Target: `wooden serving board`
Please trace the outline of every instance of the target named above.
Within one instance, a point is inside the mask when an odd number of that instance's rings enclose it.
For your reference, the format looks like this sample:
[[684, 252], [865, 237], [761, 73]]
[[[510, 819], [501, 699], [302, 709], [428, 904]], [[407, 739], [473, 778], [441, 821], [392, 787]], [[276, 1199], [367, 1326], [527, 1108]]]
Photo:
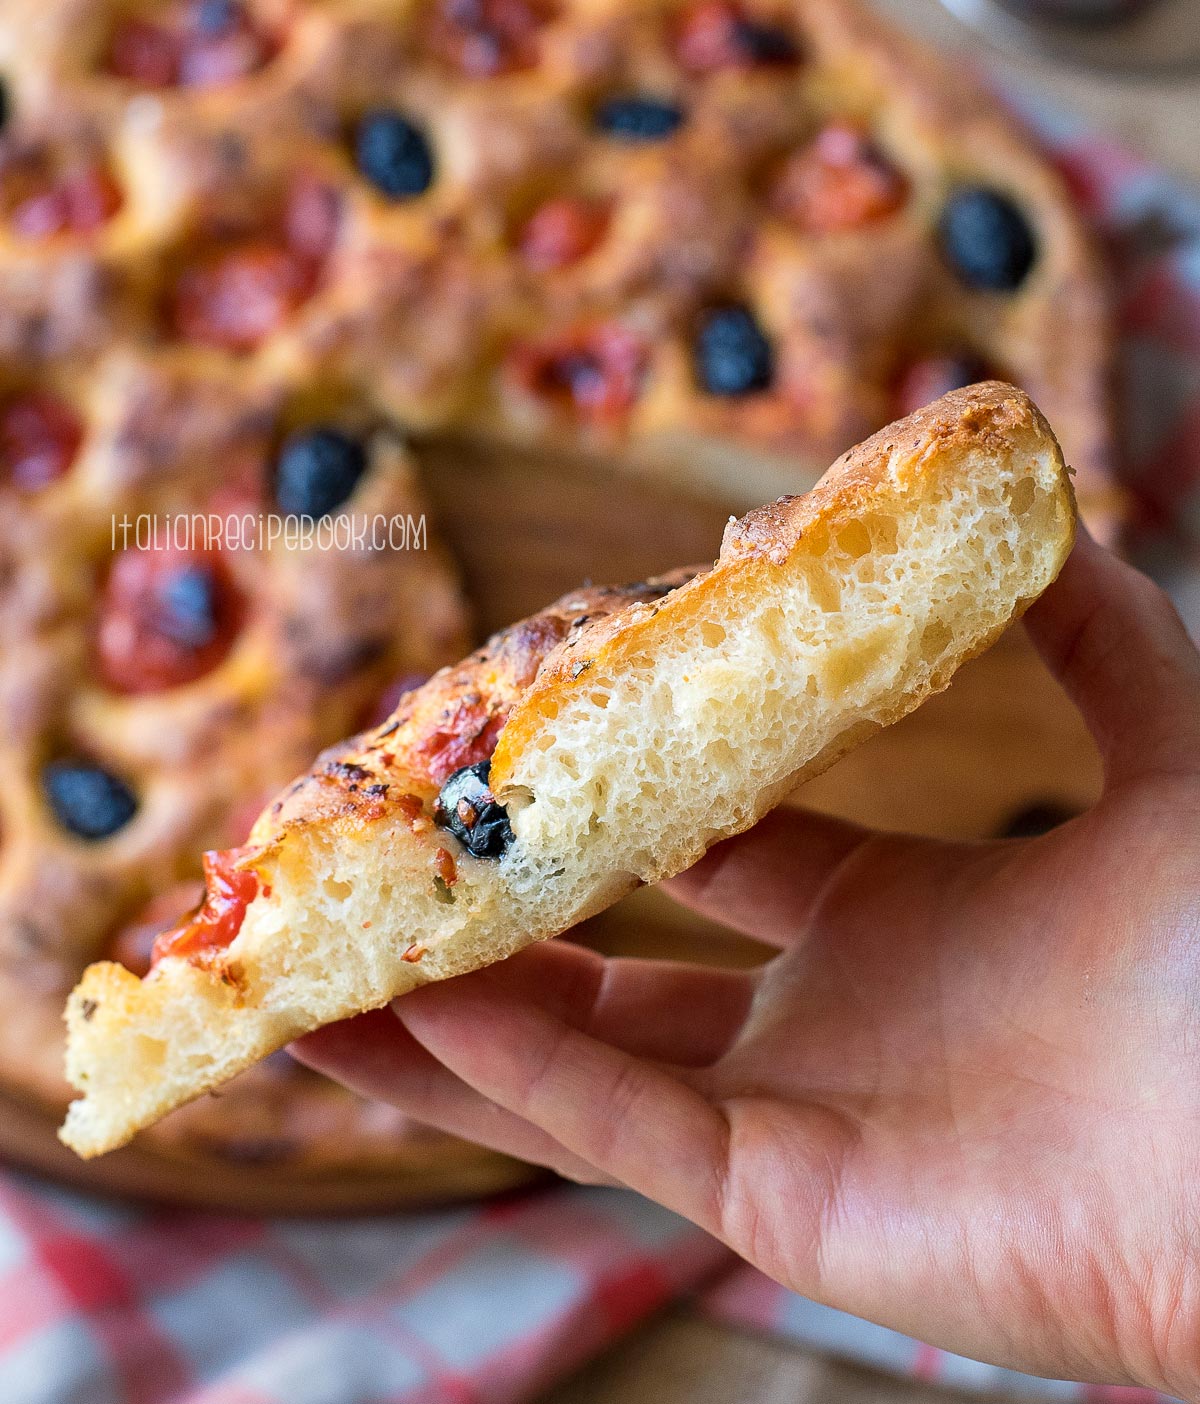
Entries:
[[[460, 559], [481, 635], [535, 610], [581, 581], [624, 582], [715, 557], [725, 521], [752, 503], [699, 495], [587, 464], [461, 444], [422, 445], [419, 453], [438, 528]], [[869, 824], [948, 837], [986, 837], [1000, 832], [1016, 814], [1033, 807], [1077, 811], [1092, 802], [1100, 784], [1098, 759], [1079, 718], [1042, 666], [1019, 628], [963, 670], [950, 689], [804, 787], [796, 801]], [[365, 1168], [352, 1174], [290, 1171], [276, 1167], [187, 1161], [139, 1144], [85, 1165], [57, 1143], [54, 1118], [40, 1108], [0, 1095], [0, 1156], [75, 1185], [120, 1195], [197, 1206], [273, 1214], [370, 1212], [494, 1194], [528, 1182], [537, 1172], [479, 1148], [435, 1149], [403, 1171]], [[682, 911], [656, 891], [645, 889], [586, 925], [576, 936], [612, 952], [742, 965], [763, 959], [762, 949]]]

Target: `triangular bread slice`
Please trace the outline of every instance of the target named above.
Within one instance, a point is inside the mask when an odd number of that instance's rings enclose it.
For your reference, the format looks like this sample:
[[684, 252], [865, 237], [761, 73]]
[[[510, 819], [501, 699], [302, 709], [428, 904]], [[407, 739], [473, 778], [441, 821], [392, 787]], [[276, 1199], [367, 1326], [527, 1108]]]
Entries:
[[213, 865], [208, 912], [163, 942], [158, 963], [144, 980], [110, 962], [89, 967], [68, 1003], [68, 1078], [84, 1096], [72, 1105], [61, 1137], [84, 1157], [102, 1153], [310, 1029], [380, 1005], [418, 985], [474, 969], [569, 927], [642, 882], [655, 882], [692, 864], [713, 842], [747, 828], [803, 780], [946, 685], [959, 665], [986, 647], [1056, 576], [1073, 542], [1074, 500], [1060, 449], [1045, 420], [1022, 392], [992, 381], [947, 396], [846, 453], [807, 497], [783, 499], [730, 523], [714, 566], [620, 589], [584, 589], [497, 636], [478, 652], [404, 697], [390, 721], [331, 752], [260, 816], [245, 847]]

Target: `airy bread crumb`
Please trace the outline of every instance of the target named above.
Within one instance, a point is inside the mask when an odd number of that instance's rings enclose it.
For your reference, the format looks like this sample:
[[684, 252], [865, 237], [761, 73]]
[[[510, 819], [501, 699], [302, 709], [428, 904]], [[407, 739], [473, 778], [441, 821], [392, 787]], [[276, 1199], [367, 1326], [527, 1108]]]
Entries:
[[[424, 724], [423, 693], [436, 700], [451, 682], [498, 688], [496, 652], [487, 650], [403, 700], [394, 724], [354, 740], [263, 814], [250, 837], [260, 888], [230, 949], [207, 961], [168, 957], [143, 981], [111, 962], [90, 967], [68, 1002], [68, 1078], [84, 1096], [71, 1106], [61, 1138], [84, 1157], [129, 1141], [137, 1130], [313, 1028], [380, 1005], [416, 986], [471, 970], [572, 926], [641, 882], [655, 882], [692, 864], [713, 842], [747, 828], [801, 782], [947, 684], [958, 666], [987, 646], [1055, 578], [1073, 542], [1074, 501], [1060, 449], [1045, 420], [1021, 391], [991, 381], [945, 397], [845, 454], [807, 497], [782, 499], [729, 525], [715, 566], [672, 588], [634, 587], [627, 596], [599, 591], [609, 602], [538, 659], [535, 676], [518, 684], [492, 760], [491, 788], [509, 812], [515, 840], [501, 859], [476, 859], [412, 808], [415, 795], [429, 811], [429, 782], [409, 758]], [[450, 851], [457, 880], [434, 881], [438, 849]], [[370, 804], [356, 776], [369, 774], [387, 789]], [[537, 616], [509, 632], [508, 642], [537, 634]]]

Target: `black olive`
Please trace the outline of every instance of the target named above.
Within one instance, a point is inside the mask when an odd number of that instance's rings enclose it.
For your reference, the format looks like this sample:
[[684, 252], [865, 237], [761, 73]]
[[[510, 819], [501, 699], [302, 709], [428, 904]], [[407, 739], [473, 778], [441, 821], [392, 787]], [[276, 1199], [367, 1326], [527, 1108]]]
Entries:
[[350, 497], [367, 466], [367, 456], [363, 444], [337, 428], [318, 426], [291, 434], [284, 442], [276, 464], [275, 497], [283, 513], [304, 518], [318, 519], [333, 511]]
[[356, 162], [361, 173], [384, 194], [393, 199], [407, 199], [423, 194], [431, 185], [434, 175], [434, 158], [428, 139], [416, 125], [394, 110], [378, 109], [367, 114], [359, 124], [355, 142]]
[[963, 187], [952, 193], [943, 208], [938, 227], [938, 235], [943, 255], [962, 282], [971, 288], [992, 291], [1013, 291], [1020, 286], [1034, 264], [1037, 250], [1033, 233], [1020, 208], [1007, 196], [995, 190], [979, 187]]
[[729, 305], [712, 309], [702, 315], [695, 338], [693, 352], [696, 376], [701, 386], [711, 394], [722, 396], [738, 396], [767, 389], [773, 380], [774, 360], [771, 346], [750, 310], [743, 305]]
[[197, 0], [192, 12], [193, 26], [198, 33], [213, 37], [222, 36], [234, 29], [242, 15], [242, 6], [238, 0]]
[[734, 24], [734, 42], [740, 54], [755, 65], [771, 65], [793, 63], [799, 58], [799, 50], [793, 38], [784, 30], [775, 26], [740, 17]]
[[43, 772], [42, 780], [44, 792], [54, 816], [63, 828], [80, 838], [96, 840], [110, 836], [128, 823], [137, 810], [137, 800], [123, 781], [94, 763], [74, 760], [63, 760], [50, 763]]
[[163, 581], [157, 591], [159, 610], [156, 616], [158, 632], [186, 648], [201, 649], [213, 642], [220, 629], [218, 588], [214, 571], [208, 566], [197, 564], [183, 568]]
[[489, 787], [490, 760], [456, 770], [443, 784], [436, 803], [434, 814], [435, 822], [449, 831], [477, 858], [498, 858], [506, 852], [514, 837], [506, 809], [495, 800]]
[[684, 121], [684, 111], [677, 105], [665, 100], [649, 97], [612, 97], [600, 104], [595, 113], [595, 124], [599, 130], [617, 139], [632, 142], [654, 142], [667, 139]]
[[1075, 817], [1077, 812], [1052, 800], [1032, 804], [1011, 816], [1000, 829], [998, 836], [1008, 838], [1035, 837], [1049, 832]]

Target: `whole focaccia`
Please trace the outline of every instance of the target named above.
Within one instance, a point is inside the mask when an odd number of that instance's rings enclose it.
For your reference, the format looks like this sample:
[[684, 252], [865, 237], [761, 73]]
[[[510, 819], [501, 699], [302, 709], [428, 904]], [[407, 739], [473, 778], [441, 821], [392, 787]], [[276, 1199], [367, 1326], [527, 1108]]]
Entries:
[[[406, 445], [516, 447], [665, 477], [735, 510], [806, 487], [847, 446], [949, 388], [995, 374], [1025, 387], [1052, 420], [1074, 467], [1082, 512], [1110, 532], [1121, 510], [1110, 472], [1108, 296], [1099, 258], [1060, 178], [1017, 125], [965, 75], [895, 33], [853, 0], [7, 0], [0, 4], [0, 764], [0, 1096], [62, 1112], [60, 1003], [89, 961], [113, 959], [142, 974], [156, 933], [174, 924], [200, 892], [199, 852], [241, 842], [264, 797], [403, 689], [473, 643], [456, 571], [429, 520], [419, 553], [162, 552], [113, 536], [113, 518], [236, 511], [421, 517], [425, 500]], [[277, 1059], [159, 1125], [149, 1139], [199, 1182], [211, 1164], [339, 1171], [409, 1159], [401, 1120]]]
[[142, 980], [115, 963], [92, 966], [68, 1002], [68, 1076], [84, 1097], [72, 1105], [62, 1137], [82, 1155], [97, 1155], [314, 1027], [379, 1006], [421, 984], [477, 968], [569, 927], [642, 882], [653, 882], [686, 868], [713, 842], [745, 829], [804, 779], [947, 684], [958, 665], [988, 645], [1055, 577], [1073, 540], [1074, 502], [1061, 452], [1047, 424], [1022, 392], [993, 382], [949, 395], [848, 452], [807, 497], [782, 499], [729, 525], [715, 565], [625, 587], [569, 595], [403, 697], [391, 719], [331, 752], [262, 813], [243, 848], [207, 855], [208, 895], [192, 918], [158, 939], [152, 971]]

